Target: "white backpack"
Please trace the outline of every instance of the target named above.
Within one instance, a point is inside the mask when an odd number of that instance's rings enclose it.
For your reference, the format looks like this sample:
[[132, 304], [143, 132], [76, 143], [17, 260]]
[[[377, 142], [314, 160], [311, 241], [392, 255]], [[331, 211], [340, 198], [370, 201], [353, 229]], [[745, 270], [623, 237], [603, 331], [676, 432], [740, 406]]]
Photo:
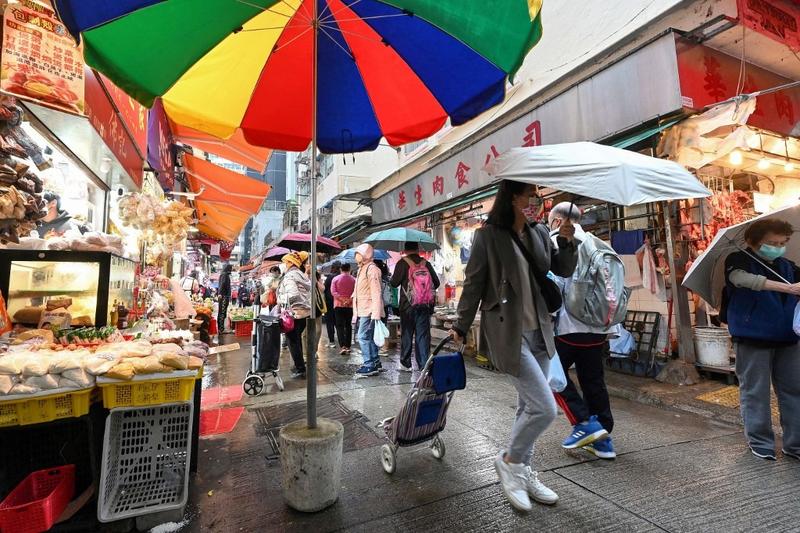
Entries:
[[611, 246], [588, 232], [578, 248], [578, 258], [577, 265], [571, 280], [571, 287], [564, 300], [565, 309], [574, 317], [585, 324], [597, 327], [611, 327], [624, 321], [631, 290], [624, 285], [625, 273], [623, 263]]

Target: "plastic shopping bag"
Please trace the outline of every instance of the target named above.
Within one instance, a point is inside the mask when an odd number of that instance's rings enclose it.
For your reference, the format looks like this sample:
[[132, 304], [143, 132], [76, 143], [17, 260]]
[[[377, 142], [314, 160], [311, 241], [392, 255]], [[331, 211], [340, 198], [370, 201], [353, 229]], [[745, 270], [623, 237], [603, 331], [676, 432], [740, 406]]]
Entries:
[[794, 311], [793, 324], [793, 329], [795, 333], [800, 336], [800, 301], [796, 306]]
[[550, 360], [550, 366], [548, 376], [548, 380], [551, 390], [556, 393], [561, 392], [566, 388], [567, 383], [565, 373], [558, 354], [555, 354]]
[[374, 342], [379, 348], [384, 345], [389, 336], [389, 331], [386, 325], [382, 321], [378, 320], [375, 323], [373, 338]]

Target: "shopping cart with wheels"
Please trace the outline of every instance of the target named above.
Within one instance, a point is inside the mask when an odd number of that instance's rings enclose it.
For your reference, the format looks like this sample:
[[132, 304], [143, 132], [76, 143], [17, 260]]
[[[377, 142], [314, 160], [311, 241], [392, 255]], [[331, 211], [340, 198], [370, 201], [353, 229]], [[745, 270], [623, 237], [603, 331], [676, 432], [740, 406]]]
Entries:
[[267, 379], [272, 378], [280, 391], [284, 391], [284, 384], [279, 372], [279, 362], [281, 346], [281, 340], [280, 317], [269, 314], [261, 314], [254, 319], [253, 328], [251, 336], [252, 344], [252, 352], [251, 367], [244, 380], [242, 386], [244, 393], [250, 396], [258, 396], [263, 392]]
[[383, 468], [388, 474], [392, 474], [396, 468], [397, 451], [399, 447], [410, 446], [433, 440], [430, 446], [433, 457], [441, 460], [445, 454], [445, 444], [439, 433], [445, 428], [447, 410], [456, 390], [464, 389], [466, 385], [466, 376], [462, 353], [463, 345], [458, 352], [439, 354], [442, 349], [452, 338], [448, 336], [436, 346], [421, 372], [419, 377], [410, 391], [403, 406], [397, 416], [385, 419], [377, 427], [384, 429], [389, 442], [381, 447], [381, 459]]

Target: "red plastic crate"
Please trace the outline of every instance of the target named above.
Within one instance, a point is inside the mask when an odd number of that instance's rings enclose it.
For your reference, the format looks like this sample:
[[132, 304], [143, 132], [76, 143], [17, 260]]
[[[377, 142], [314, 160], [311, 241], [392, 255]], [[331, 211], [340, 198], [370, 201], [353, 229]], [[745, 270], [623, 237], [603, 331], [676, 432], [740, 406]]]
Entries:
[[240, 321], [234, 322], [235, 326], [235, 336], [240, 337], [251, 337], [252, 333], [253, 322], [250, 320], [245, 321]]
[[75, 490], [75, 465], [66, 465], [58, 467], [37, 471], [30, 474], [0, 503], [0, 532], [5, 533], [37, 533], [49, 530], [73, 498]]

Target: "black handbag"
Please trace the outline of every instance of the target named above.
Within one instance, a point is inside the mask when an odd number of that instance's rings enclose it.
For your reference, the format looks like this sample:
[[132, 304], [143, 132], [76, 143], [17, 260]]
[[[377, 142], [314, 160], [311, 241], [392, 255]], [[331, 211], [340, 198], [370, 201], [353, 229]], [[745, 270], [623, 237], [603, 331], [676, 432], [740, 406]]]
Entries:
[[546, 272], [539, 271], [536, 265], [535, 259], [523, 244], [517, 234], [512, 228], [508, 230], [515, 244], [520, 250], [527, 261], [536, 281], [546, 305], [549, 314], [556, 313], [563, 305], [562, 293], [559, 287], [552, 279], [548, 277]]

